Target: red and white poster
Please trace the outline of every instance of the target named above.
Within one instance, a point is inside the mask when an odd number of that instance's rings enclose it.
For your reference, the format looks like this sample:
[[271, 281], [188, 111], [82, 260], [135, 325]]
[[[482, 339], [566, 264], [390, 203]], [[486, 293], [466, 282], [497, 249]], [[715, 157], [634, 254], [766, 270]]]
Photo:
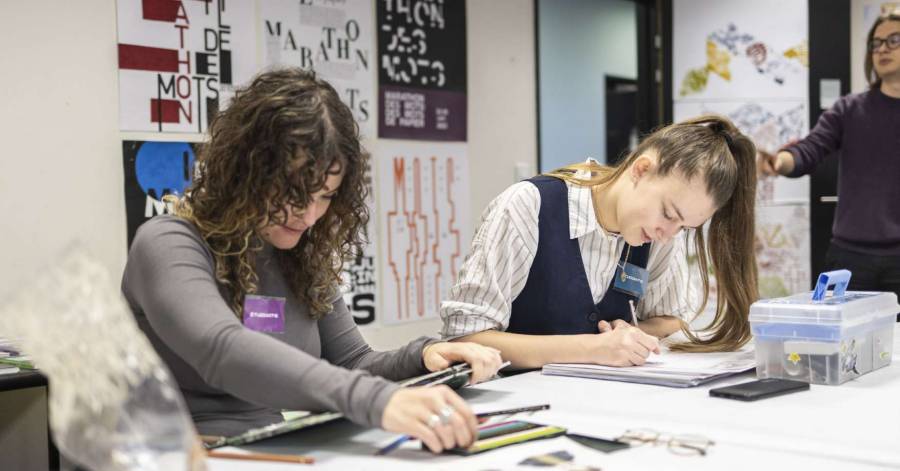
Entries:
[[469, 211], [470, 205], [466, 145], [462, 143], [423, 143], [403, 141], [380, 141], [376, 152], [377, 172], [376, 196], [380, 207], [379, 213], [381, 272], [380, 276], [382, 321], [387, 324], [437, 318], [441, 300], [446, 299], [469, 249], [472, 233]]
[[249, 80], [257, 70], [255, 23], [255, 2], [215, 0], [119, 0], [117, 4], [120, 129], [124, 131], [204, 133], [216, 110], [226, 105], [236, 87]]

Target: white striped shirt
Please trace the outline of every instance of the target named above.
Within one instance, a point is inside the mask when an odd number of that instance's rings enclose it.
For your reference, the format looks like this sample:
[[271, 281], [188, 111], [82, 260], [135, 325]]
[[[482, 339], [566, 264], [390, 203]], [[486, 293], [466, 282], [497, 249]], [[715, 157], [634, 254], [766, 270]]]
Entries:
[[[538, 217], [541, 200], [538, 188], [528, 182], [520, 182], [510, 187], [492, 201], [482, 215], [482, 222], [473, 240], [472, 249], [461, 268], [457, 282], [451, 289], [448, 299], [442, 302], [440, 312], [443, 322], [441, 333], [444, 338], [453, 338], [491, 329], [503, 331], [508, 327], [513, 302], [525, 286], [538, 246]], [[645, 294], [637, 306], [637, 317], [642, 320], [661, 315], [677, 316], [690, 323], [699, 307], [698, 294], [699, 274], [688, 266], [685, 248], [685, 230], [681, 232], [666, 244], [652, 243], [648, 262], [649, 278]], [[594, 303], [599, 303], [607, 290], [626, 242], [620, 235], [606, 232], [596, 221], [590, 188], [568, 183], [569, 237], [578, 241], [584, 266]]]

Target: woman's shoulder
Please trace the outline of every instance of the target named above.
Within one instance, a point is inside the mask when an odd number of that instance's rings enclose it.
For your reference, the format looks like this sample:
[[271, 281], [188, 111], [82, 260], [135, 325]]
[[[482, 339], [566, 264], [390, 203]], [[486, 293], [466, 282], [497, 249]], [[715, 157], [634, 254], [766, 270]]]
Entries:
[[131, 245], [131, 251], [148, 251], [155, 252], [161, 250], [170, 250], [178, 246], [182, 247], [186, 244], [195, 244], [206, 249], [206, 245], [197, 228], [193, 223], [183, 218], [173, 215], [164, 214], [156, 216], [142, 224], [138, 229]]
[[191, 235], [200, 238], [199, 231], [193, 223], [181, 217], [169, 214], [158, 215], [143, 223], [138, 229], [136, 233], [135, 240], [140, 238], [165, 236], [171, 234], [176, 234]]
[[536, 186], [528, 180], [523, 180], [508, 187], [495, 198], [488, 207], [488, 211], [495, 210], [507, 210], [512, 207], [518, 206], [532, 207], [540, 203], [540, 193]]

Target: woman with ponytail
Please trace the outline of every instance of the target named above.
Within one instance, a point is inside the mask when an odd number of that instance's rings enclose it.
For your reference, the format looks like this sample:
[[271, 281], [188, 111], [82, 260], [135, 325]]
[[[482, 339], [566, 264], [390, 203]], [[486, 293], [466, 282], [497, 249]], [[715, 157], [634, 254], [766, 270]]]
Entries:
[[[443, 338], [480, 343], [498, 349], [517, 368], [535, 368], [551, 362], [571, 362], [626, 366], [643, 364], [650, 352], [658, 351], [658, 340], [682, 329], [689, 342], [673, 345], [674, 349], [694, 352], [735, 350], [750, 340], [749, 306], [757, 297], [757, 274], [753, 244], [756, 177], [755, 146], [727, 118], [706, 116], [664, 127], [649, 135], [623, 162], [612, 168], [590, 160], [515, 184], [502, 193], [487, 208], [457, 282], [441, 309]], [[695, 336], [686, 324], [706, 307], [709, 290], [708, 272], [710, 264], [718, 285], [715, 316], [705, 335]], [[688, 266], [689, 243], [693, 245], [699, 264], [699, 275]]]

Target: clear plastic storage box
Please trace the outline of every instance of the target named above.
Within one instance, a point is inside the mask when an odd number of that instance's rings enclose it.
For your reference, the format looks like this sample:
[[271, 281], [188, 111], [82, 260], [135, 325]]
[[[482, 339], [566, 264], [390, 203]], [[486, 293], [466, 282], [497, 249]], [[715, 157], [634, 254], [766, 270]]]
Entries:
[[818, 384], [838, 385], [891, 363], [895, 318], [900, 309], [895, 293], [869, 292], [848, 292], [814, 302], [810, 292], [787, 297], [757, 301], [750, 307], [750, 322], [755, 341], [758, 378], [784, 378]]

